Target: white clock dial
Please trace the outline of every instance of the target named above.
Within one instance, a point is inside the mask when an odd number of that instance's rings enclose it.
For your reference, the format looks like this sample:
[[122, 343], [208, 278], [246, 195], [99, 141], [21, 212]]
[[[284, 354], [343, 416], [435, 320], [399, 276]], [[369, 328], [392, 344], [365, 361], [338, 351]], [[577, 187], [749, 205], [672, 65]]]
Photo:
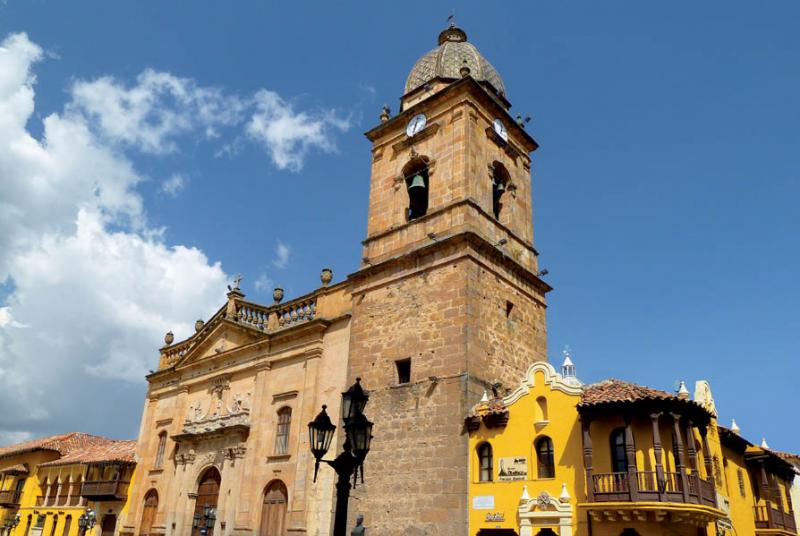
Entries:
[[406, 133], [408, 137], [412, 137], [425, 128], [427, 119], [424, 114], [420, 113], [412, 118], [409, 122], [406, 129]]
[[493, 120], [493, 128], [497, 135], [502, 139], [507, 142], [508, 140], [508, 135], [507, 130], [503, 122], [498, 118]]

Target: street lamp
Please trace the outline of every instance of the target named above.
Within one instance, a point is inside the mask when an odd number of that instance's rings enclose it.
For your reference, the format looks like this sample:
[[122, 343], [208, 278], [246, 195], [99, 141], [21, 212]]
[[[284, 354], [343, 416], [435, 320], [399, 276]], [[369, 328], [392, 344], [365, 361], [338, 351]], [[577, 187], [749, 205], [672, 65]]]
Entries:
[[333, 468], [338, 476], [336, 485], [337, 495], [334, 523], [333, 536], [346, 536], [347, 514], [350, 489], [351, 489], [350, 478], [353, 477], [353, 487], [357, 482], [359, 468], [361, 472], [361, 479], [363, 484], [363, 464], [370, 448], [373, 424], [366, 417], [363, 412], [369, 397], [360, 384], [361, 378], [356, 378], [356, 382], [346, 392], [342, 393], [342, 416], [345, 432], [345, 439], [342, 452], [333, 460], [322, 459], [329, 449], [336, 427], [331, 421], [326, 410], [327, 406], [323, 405], [320, 413], [308, 425], [309, 429], [310, 449], [315, 458], [314, 483], [317, 476], [320, 462], [325, 462]]
[[95, 512], [90, 508], [86, 508], [85, 512], [78, 519], [78, 524], [81, 530], [81, 533], [85, 533], [87, 529], [90, 530], [95, 526], [97, 520]]
[[212, 531], [213, 529], [216, 518], [216, 509], [206, 503], [203, 508], [202, 517], [200, 513], [195, 513], [193, 520], [193, 529], [199, 529], [200, 535], [205, 535]]

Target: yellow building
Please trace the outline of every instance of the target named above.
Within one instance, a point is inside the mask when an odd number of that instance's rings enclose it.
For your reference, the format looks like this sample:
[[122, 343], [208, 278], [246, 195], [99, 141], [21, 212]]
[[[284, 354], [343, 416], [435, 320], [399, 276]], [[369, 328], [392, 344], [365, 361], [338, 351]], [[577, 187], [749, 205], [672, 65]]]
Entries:
[[717, 426], [715, 406], [707, 382], [698, 382], [693, 401], [683, 385], [677, 395], [622, 381], [610, 380], [583, 386], [574, 374], [574, 366], [568, 356], [560, 375], [548, 362], [533, 363], [518, 389], [503, 397], [486, 395], [466, 418], [472, 456], [469, 471], [470, 535], [651, 536], [670, 535], [699, 536], [796, 534], [789, 492], [794, 472], [791, 465], [769, 449], [755, 446], [731, 430]]
[[116, 520], [127, 511], [127, 488], [135, 468], [134, 455], [135, 441], [118, 441], [81, 433], [67, 433], [0, 448], [0, 520], [3, 536], [113, 536], [120, 533]]

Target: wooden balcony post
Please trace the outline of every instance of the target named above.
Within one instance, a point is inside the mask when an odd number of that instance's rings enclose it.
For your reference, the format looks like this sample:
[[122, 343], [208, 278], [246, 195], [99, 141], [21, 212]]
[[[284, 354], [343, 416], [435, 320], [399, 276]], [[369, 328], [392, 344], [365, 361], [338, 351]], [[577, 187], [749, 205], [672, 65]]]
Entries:
[[638, 472], [636, 462], [636, 455], [630, 416], [625, 416], [625, 446], [628, 470], [628, 480], [630, 499], [633, 502], [638, 501]]
[[693, 433], [693, 426], [692, 421], [687, 419], [686, 422], [687, 449], [688, 459], [688, 466], [692, 471], [693, 474], [697, 474], [697, 452], [694, 434]]
[[660, 412], [649, 415], [652, 421], [653, 433], [653, 444], [656, 466], [656, 483], [660, 501], [663, 502], [665, 501], [664, 493], [666, 489], [664, 470], [662, 459], [662, 448], [659, 425]]
[[678, 460], [676, 460], [677, 467], [680, 474], [683, 499], [685, 503], [689, 503], [689, 489], [688, 478], [685, 463], [685, 458], [683, 442], [682, 440], [680, 426], [680, 415], [675, 413], [671, 413], [673, 420], [674, 435], [677, 446], [676, 450], [678, 454]]
[[761, 492], [762, 498], [766, 506], [768, 516], [770, 517], [769, 521], [772, 522], [771, 517], [771, 508], [770, 495], [769, 484], [763, 459], [757, 460], [759, 468], [759, 476], [761, 487]]
[[715, 480], [713, 464], [713, 460], [711, 455], [707, 437], [707, 428], [704, 426], [699, 429], [701, 437], [701, 446], [703, 455], [705, 471], [706, 472], [707, 480], [713, 485], [715, 484]]
[[593, 459], [592, 461], [593, 453], [590, 432], [590, 427], [591, 419], [587, 417], [581, 417], [582, 437], [582, 441], [584, 462], [586, 477], [586, 486], [588, 502], [594, 502]]

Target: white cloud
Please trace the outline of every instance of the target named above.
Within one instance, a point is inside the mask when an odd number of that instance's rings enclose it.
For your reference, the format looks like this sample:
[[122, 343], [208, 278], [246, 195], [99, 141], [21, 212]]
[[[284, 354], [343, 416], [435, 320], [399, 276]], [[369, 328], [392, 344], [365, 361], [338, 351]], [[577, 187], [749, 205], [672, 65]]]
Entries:
[[27, 431], [0, 431], [0, 446], [3, 446], [17, 443], [27, 441], [33, 438], [33, 434]]
[[267, 276], [266, 272], [262, 272], [255, 281], [254, 286], [257, 291], [262, 292], [267, 292], [271, 291], [274, 287], [274, 282]]
[[160, 190], [164, 193], [172, 197], [175, 197], [185, 188], [186, 180], [183, 175], [177, 174], [173, 174], [170, 178], [164, 181], [161, 186]]
[[[121, 111], [118, 119], [125, 125], [153, 126], [153, 133], [134, 138], [128, 129], [111, 132], [88, 106], [85, 94], [83, 104], [68, 103], [63, 112], [44, 117], [42, 139], [33, 138], [25, 126], [34, 116], [35, 79], [30, 68], [43, 57], [42, 50], [23, 34], [14, 34], [0, 43], [0, 268], [0, 283], [10, 281], [10, 291], [0, 311], [0, 441], [14, 440], [64, 427], [108, 432], [123, 412], [139, 414], [142, 391], [124, 386], [141, 384], [148, 368], [154, 368], [163, 333], [171, 328], [178, 338], [192, 333], [191, 319], [210, 315], [224, 299], [225, 275], [218, 263], [212, 263], [197, 249], [165, 244], [161, 231], [148, 225], [136, 186], [143, 180], [131, 162], [117, 147], [120, 140], [146, 148], [168, 140], [175, 123], [162, 113], [156, 123], [129, 121]], [[130, 422], [122, 428], [131, 434]]]
[[177, 77], [171, 74], [147, 69], [137, 77], [137, 84], [129, 88], [112, 77], [102, 77], [92, 81], [77, 81], [72, 88], [72, 106], [95, 120], [102, 133], [111, 140], [132, 145], [145, 152], [158, 154], [172, 152], [178, 149], [174, 138], [193, 129], [202, 130], [209, 139], [220, 137], [216, 127], [234, 125], [240, 122], [247, 104], [237, 97], [225, 95], [220, 89], [199, 87], [193, 80]]
[[270, 154], [273, 161], [279, 168], [297, 172], [302, 169], [305, 157], [310, 149], [317, 148], [327, 153], [336, 150], [333, 135], [334, 130], [345, 131], [351, 127], [349, 121], [338, 117], [334, 112], [323, 112], [317, 113], [295, 112], [292, 106], [275, 93], [267, 90], [261, 90], [254, 97], [256, 110], [246, 128], [249, 135], [254, 139], [262, 143]]
[[279, 241], [278, 242], [275, 251], [275, 257], [272, 261], [272, 264], [277, 267], [283, 269], [287, 267], [288, 265], [290, 254], [290, 248], [285, 244]]
[[[226, 274], [199, 249], [167, 244], [163, 230], [151, 227], [137, 187], [144, 180], [128, 153], [133, 150], [142, 158], [181, 150], [181, 141], [188, 137], [238, 149], [239, 140], [255, 140], [264, 146], [277, 167], [294, 171], [301, 169], [309, 150], [334, 151], [333, 132], [349, 129], [349, 123], [330, 112], [296, 111], [275, 93], [263, 91], [252, 97], [231, 96], [218, 89], [200, 87], [192, 80], [146, 69], [131, 85], [108, 76], [72, 84], [63, 110], [43, 118], [40, 138], [32, 136], [27, 125], [35, 120], [35, 77], [31, 68], [46, 55], [24, 34], [13, 34], [0, 43], [0, 284], [10, 289], [0, 309], [0, 443], [50, 432], [55, 428], [131, 434], [141, 409], [143, 375], [156, 365], [163, 334], [171, 329], [179, 339], [192, 333], [193, 319], [210, 316], [224, 300]], [[187, 180], [177, 172], [159, 186], [164, 194], [177, 195]], [[274, 265], [287, 267], [291, 248], [278, 242]], [[272, 281], [263, 273], [255, 283], [258, 290], [272, 288]]]

